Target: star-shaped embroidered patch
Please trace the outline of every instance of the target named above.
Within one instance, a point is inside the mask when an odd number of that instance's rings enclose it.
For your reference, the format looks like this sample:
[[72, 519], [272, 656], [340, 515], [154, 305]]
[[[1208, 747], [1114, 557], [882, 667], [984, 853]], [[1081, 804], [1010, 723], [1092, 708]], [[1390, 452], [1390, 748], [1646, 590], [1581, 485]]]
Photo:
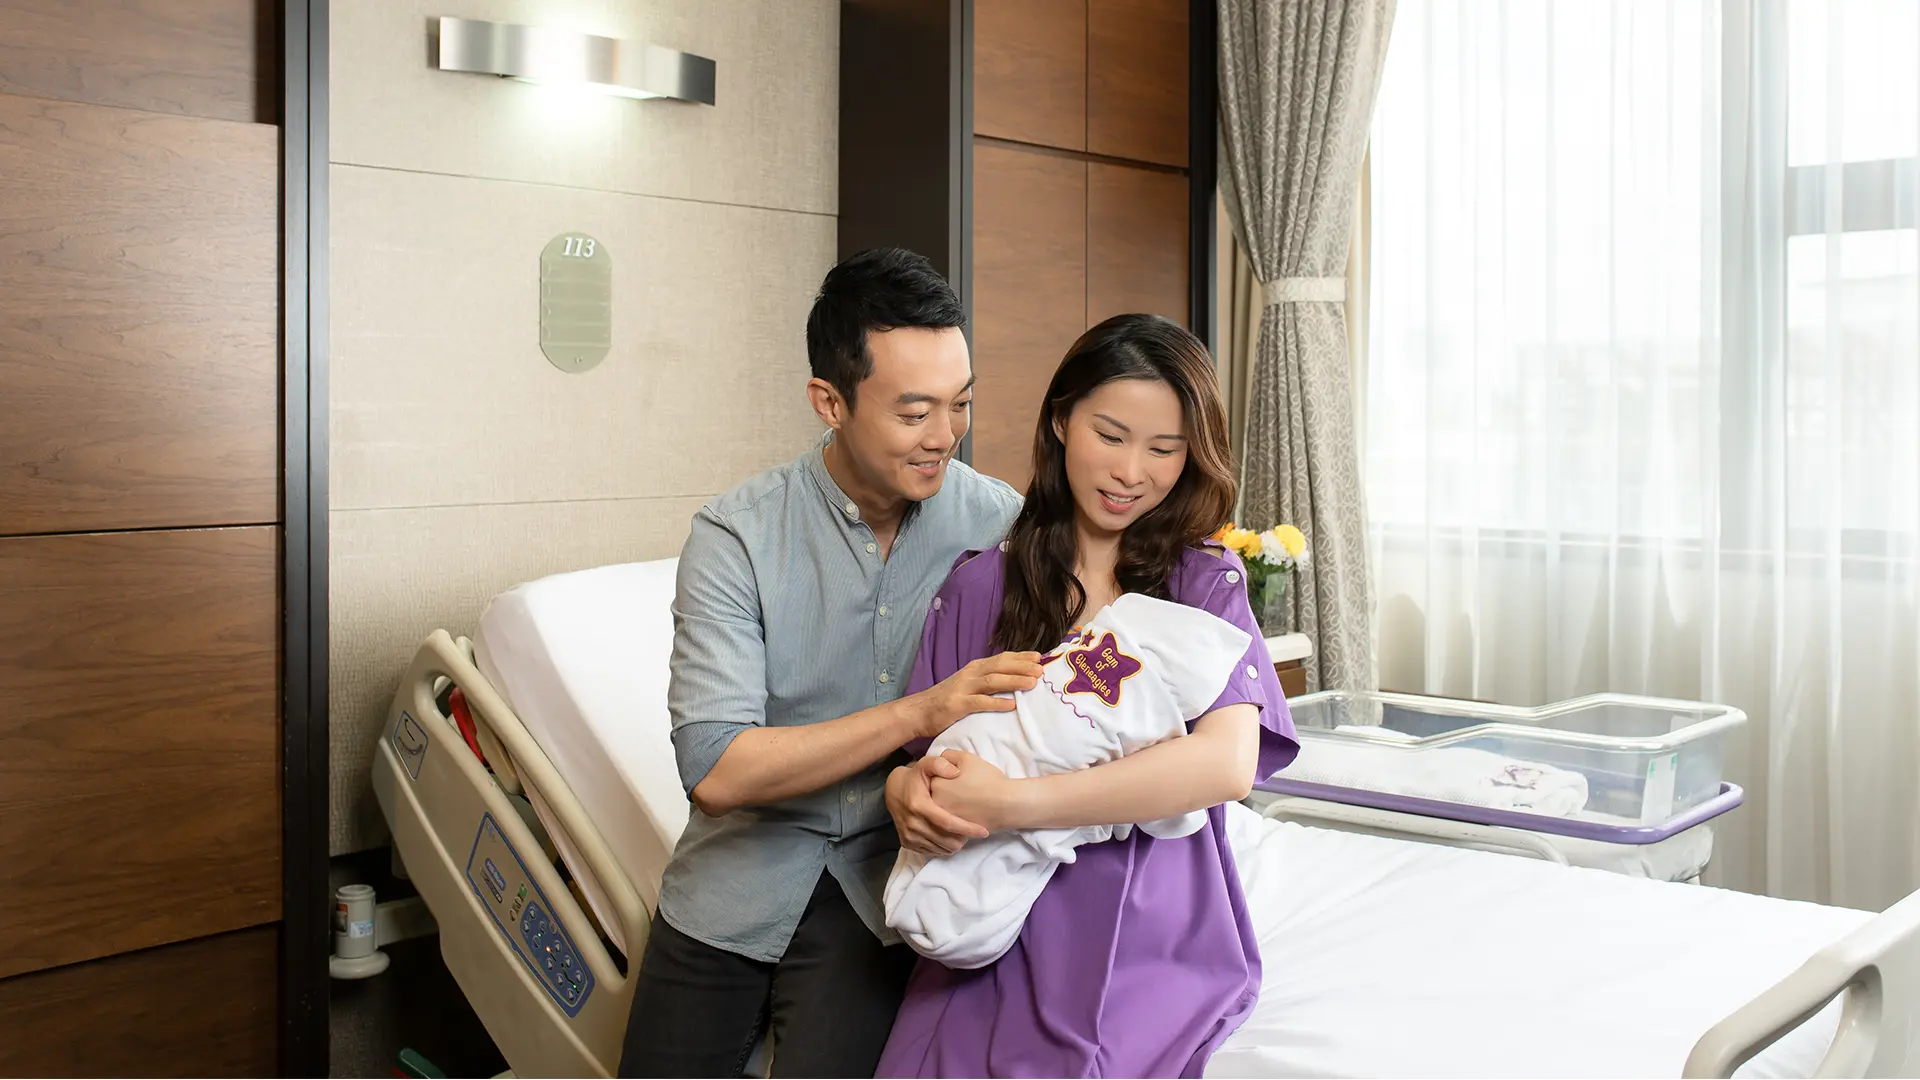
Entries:
[[1123, 680], [1138, 673], [1142, 667], [1141, 662], [1120, 651], [1114, 634], [1108, 632], [1094, 645], [1068, 653], [1066, 658], [1074, 678], [1062, 689], [1064, 694], [1084, 693], [1094, 695], [1111, 708], [1119, 706]]

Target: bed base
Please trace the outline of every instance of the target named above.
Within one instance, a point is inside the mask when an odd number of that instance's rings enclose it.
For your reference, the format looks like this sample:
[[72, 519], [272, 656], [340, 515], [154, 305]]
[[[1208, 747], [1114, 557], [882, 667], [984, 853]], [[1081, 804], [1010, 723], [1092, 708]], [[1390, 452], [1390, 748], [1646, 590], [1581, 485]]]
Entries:
[[[420, 647], [395, 697], [372, 770], [374, 788], [400, 860], [439, 924], [442, 957], [475, 1011], [518, 1076], [611, 1076], [617, 1067], [633, 992], [633, 973], [647, 938], [650, 916], [600, 836], [519, 720], [474, 665], [469, 649], [438, 630]], [[549, 850], [510, 797], [530, 782], [539, 792], [609, 894], [632, 952], [625, 975], [601, 940], [596, 924], [555, 870]], [[492, 772], [483, 765], [435, 701], [446, 679], [463, 692]], [[552, 958], [558, 977], [543, 970]], [[570, 972], [585, 969], [576, 984]]]

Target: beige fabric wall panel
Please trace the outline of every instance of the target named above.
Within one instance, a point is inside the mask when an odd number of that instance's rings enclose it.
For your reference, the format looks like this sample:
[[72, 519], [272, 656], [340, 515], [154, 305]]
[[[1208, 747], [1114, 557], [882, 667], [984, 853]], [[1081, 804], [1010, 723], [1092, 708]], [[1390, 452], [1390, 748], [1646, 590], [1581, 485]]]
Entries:
[[375, 746], [398, 682], [419, 644], [436, 628], [471, 636], [489, 599], [514, 585], [549, 574], [607, 564], [677, 556], [693, 516], [710, 495], [665, 499], [635, 499], [398, 510], [339, 511], [331, 513], [330, 797], [331, 846], [336, 854], [385, 844], [387, 834], [368, 779]]
[[[436, 628], [471, 634], [487, 601], [502, 590], [549, 573], [678, 554], [695, 510], [712, 495], [803, 451], [821, 430], [805, 404], [804, 320], [821, 278], [834, 261], [837, 240], [838, 4], [828, 0], [473, 0], [454, 13], [420, 0], [333, 0], [331, 51], [331, 847], [336, 854], [377, 846], [387, 839], [367, 778], [372, 751], [398, 679], [424, 636]], [[696, 52], [718, 63], [717, 106], [629, 99], [429, 68], [428, 28], [440, 14], [580, 30]], [[539, 256], [558, 234], [590, 234], [612, 257], [612, 348], [596, 367], [575, 375], [556, 370], [539, 349]]]
[[[838, 6], [834, 0], [468, 0], [455, 12], [429, 0], [335, 0], [331, 9], [332, 159], [337, 162], [540, 182], [833, 214], [837, 201]], [[717, 63], [716, 106], [630, 100], [567, 88], [535, 86], [487, 76], [443, 72], [428, 66], [428, 26], [447, 13], [473, 19], [561, 28], [653, 43], [710, 58]]]
[[[805, 449], [821, 430], [802, 396], [807, 374], [803, 328], [814, 290], [834, 258], [834, 217], [511, 183], [335, 166], [333, 173], [332, 505], [336, 510], [715, 493]], [[596, 368], [570, 375], [550, 365], [538, 347], [538, 255], [550, 239], [570, 229], [593, 235], [612, 257], [613, 349]]]

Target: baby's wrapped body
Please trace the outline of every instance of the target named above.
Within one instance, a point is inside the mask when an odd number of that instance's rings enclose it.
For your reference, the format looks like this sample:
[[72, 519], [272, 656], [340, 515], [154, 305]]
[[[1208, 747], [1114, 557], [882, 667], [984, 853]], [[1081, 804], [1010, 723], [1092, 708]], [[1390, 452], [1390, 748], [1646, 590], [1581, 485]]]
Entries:
[[[1252, 642], [1246, 632], [1204, 610], [1131, 593], [1099, 612], [1081, 631], [1045, 659], [1038, 686], [1014, 695], [1016, 711], [977, 713], [959, 720], [931, 743], [929, 756], [955, 748], [974, 754], [1016, 779], [1074, 771], [1098, 765], [1187, 733], [1188, 725], [1216, 700]], [[1059, 864], [1073, 861], [1079, 845], [1126, 837], [1135, 825], [1157, 839], [1187, 836], [1201, 829], [1207, 814], [1202, 810], [1151, 822], [1007, 832], [970, 842], [955, 855], [936, 859], [901, 850], [885, 892], [887, 920], [918, 953], [952, 968], [975, 969], [996, 961], [1016, 941], [1028, 912]]]

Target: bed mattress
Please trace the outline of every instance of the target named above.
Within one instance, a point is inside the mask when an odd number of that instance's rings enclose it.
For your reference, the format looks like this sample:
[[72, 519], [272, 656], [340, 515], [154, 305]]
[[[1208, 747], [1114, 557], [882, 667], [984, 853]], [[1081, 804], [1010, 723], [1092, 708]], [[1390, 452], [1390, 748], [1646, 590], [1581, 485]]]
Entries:
[[[690, 812], [675, 765], [665, 696], [673, 630], [671, 611], [677, 559], [610, 566], [546, 577], [499, 594], [488, 606], [473, 637], [476, 665], [513, 709], [604, 837], [650, 912], [654, 909], [667, 860]], [[528, 788], [529, 799], [608, 936], [625, 953], [629, 948], [605, 892], [556, 823], [540, 792]]]
[[[1870, 915], [1501, 855], [1281, 823], [1234, 805], [1229, 816], [1233, 844], [1261, 944], [1265, 981], [1256, 1011], [1213, 1058], [1206, 1075], [1326, 1077], [1419, 1076], [1676, 1077], [1699, 1034]], [[666, 697], [675, 561], [614, 566], [548, 577], [502, 594], [486, 609], [474, 638], [477, 665], [514, 709], [599, 829], [649, 909], [689, 810], [674, 764]], [[1738, 1076], [1808, 1076], [1831, 1037], [1836, 1013], [1830, 1008], [1738, 1072]], [[558, 830], [537, 791], [529, 796], [610, 937], [620, 933], [603, 890]]]
[[[1234, 805], [1229, 816], [1233, 847], [1261, 944], [1264, 988], [1254, 1013], [1213, 1057], [1208, 1077], [1675, 1077], [1705, 1030], [1799, 966], [1809, 955], [1872, 918], [1866, 913], [1627, 876], [1533, 859], [1276, 822]], [[1836, 1030], [1837, 1002], [1737, 1071], [1740, 1077], [1810, 1076]]]

